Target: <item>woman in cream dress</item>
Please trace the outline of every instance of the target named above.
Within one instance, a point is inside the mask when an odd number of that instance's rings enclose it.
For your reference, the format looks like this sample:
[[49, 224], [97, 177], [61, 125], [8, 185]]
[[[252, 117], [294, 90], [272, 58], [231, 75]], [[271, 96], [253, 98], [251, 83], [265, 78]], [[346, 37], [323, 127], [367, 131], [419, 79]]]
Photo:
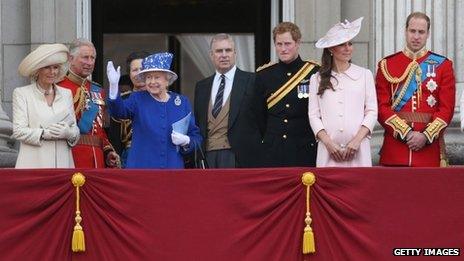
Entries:
[[68, 54], [68, 48], [61, 44], [43, 44], [25, 57], [19, 66], [19, 73], [23, 76], [32, 78], [32, 84], [16, 88], [13, 93], [13, 133], [12, 137], [20, 141], [19, 154], [16, 163], [16, 168], [73, 168], [74, 164], [71, 151], [71, 147], [76, 144], [79, 138], [79, 130], [76, 124], [71, 91], [54, 84], [64, 75]]
[[347, 21], [336, 25], [322, 38], [316, 43], [316, 47], [323, 48], [322, 63], [320, 71], [311, 77], [310, 82], [309, 116], [310, 124], [319, 142], [316, 163], [316, 167], [365, 167], [372, 166], [369, 139], [377, 119], [377, 104], [374, 80], [372, 74], [369, 70], [351, 63], [353, 48], [351, 40], [360, 32], [362, 17], [351, 23]]

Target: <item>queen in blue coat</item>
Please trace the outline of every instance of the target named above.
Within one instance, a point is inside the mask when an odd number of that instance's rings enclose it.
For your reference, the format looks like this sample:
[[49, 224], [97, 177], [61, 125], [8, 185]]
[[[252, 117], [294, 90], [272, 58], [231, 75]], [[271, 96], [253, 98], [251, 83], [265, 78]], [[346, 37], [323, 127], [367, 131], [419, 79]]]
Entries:
[[177, 79], [177, 74], [170, 70], [173, 55], [169, 53], [156, 53], [145, 58], [142, 62], [142, 69], [138, 75], [146, 82], [146, 90], [132, 93], [129, 98], [122, 100], [118, 92], [118, 85], [120, 74], [120, 66], [116, 71], [112, 62], [108, 62], [107, 73], [110, 84], [108, 106], [111, 116], [118, 119], [131, 119], [133, 130], [131, 149], [127, 159], [127, 168], [144, 168], [175, 169], [184, 167], [182, 154], [189, 154], [202, 140], [199, 129], [195, 124], [195, 120], [191, 110], [191, 105], [187, 97], [167, 90], [169, 85]]

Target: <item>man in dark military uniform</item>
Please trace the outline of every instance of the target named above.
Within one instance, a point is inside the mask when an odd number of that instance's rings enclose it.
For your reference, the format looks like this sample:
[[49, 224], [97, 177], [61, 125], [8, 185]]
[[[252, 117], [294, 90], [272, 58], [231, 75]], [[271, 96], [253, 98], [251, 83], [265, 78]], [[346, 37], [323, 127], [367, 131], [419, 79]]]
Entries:
[[302, 60], [298, 54], [301, 37], [301, 32], [295, 24], [288, 22], [282, 22], [273, 29], [273, 38], [276, 52], [279, 58], [278, 63], [264, 65], [257, 69], [256, 83], [258, 92], [256, 102], [260, 127], [263, 138], [263, 165], [267, 167], [302, 166], [315, 166], [317, 146], [314, 135], [309, 124], [308, 115], [309, 81], [311, 75], [317, 72], [319, 67], [316, 63]]

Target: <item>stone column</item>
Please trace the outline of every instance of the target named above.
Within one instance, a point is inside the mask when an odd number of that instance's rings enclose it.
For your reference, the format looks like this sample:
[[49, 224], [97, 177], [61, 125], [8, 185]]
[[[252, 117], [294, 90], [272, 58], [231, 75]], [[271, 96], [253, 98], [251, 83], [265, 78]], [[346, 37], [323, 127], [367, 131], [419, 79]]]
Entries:
[[17, 155], [17, 150], [13, 149], [14, 141], [10, 137], [12, 133], [12, 124], [5, 112], [0, 105], [0, 168], [5, 167], [14, 167], [16, 161]]

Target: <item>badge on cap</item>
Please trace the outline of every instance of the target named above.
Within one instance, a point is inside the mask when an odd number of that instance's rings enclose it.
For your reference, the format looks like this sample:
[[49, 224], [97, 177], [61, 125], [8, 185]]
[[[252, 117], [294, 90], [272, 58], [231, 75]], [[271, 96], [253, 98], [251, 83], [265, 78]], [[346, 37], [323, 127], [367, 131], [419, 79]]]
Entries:
[[176, 106], [180, 106], [181, 104], [181, 100], [179, 96], [180, 95], [177, 95], [174, 101], [174, 103]]

